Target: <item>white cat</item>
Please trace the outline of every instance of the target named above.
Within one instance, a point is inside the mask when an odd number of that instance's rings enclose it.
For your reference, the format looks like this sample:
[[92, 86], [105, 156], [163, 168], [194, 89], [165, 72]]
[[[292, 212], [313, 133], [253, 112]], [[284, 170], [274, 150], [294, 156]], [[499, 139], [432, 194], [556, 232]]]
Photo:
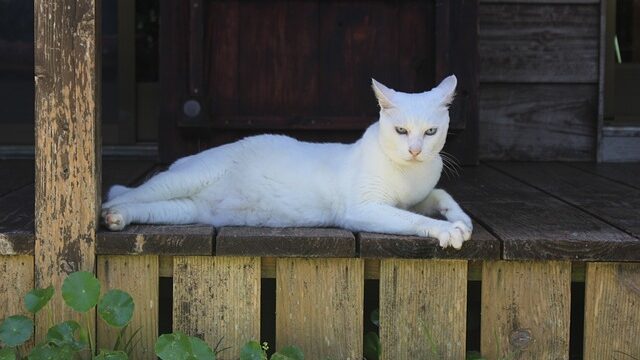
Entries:
[[[441, 247], [451, 246], [457, 249], [472, 235], [472, 221], [445, 190], [434, 188], [439, 180], [443, 165], [440, 153], [445, 143], [449, 122], [448, 107], [453, 97], [457, 81], [452, 74], [431, 91], [410, 94], [394, 91], [373, 80], [373, 89], [380, 105], [380, 119], [366, 130], [362, 138], [353, 144], [301, 142], [287, 136], [265, 135], [251, 137], [180, 159], [166, 171], [158, 174], [136, 189], [116, 185], [110, 190], [107, 202], [103, 204], [103, 219], [108, 229], [116, 231], [131, 223], [179, 224], [204, 223], [216, 226], [325, 227], [336, 226], [351, 230], [438, 238]], [[448, 221], [427, 217], [436, 214], [444, 216]]]

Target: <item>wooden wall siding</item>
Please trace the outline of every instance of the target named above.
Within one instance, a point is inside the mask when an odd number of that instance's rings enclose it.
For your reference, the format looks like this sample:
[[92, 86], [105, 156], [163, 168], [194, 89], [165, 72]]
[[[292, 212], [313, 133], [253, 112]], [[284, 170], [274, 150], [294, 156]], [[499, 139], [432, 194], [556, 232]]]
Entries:
[[531, 4], [481, 4], [479, 14], [480, 82], [550, 82], [593, 83], [598, 81], [599, 31], [600, 9], [599, 5]]
[[[64, 278], [71, 272], [81, 270], [94, 272], [95, 268], [95, 243], [100, 201], [100, 74], [100, 13], [97, 0], [35, 0], [35, 131], [36, 135], [35, 168], [35, 274], [37, 287], [45, 287], [52, 284], [59, 289]], [[55, 297], [52, 304], [53, 316], [49, 318], [41, 312], [36, 318], [36, 337], [41, 340], [45, 336], [51, 320], [56, 323], [79, 315], [63, 304], [61, 297]]]
[[637, 337], [640, 332], [640, 263], [587, 263], [584, 321], [585, 325], [584, 348], [584, 359], [588, 360], [626, 358], [631, 358], [623, 354], [637, 356], [640, 352], [640, 342]]
[[[23, 304], [24, 295], [34, 287], [34, 257], [29, 255], [8, 256], [0, 255], [0, 322], [8, 316], [17, 315], [23, 315], [34, 318], [25, 308]], [[27, 356], [23, 349], [29, 348], [33, 345], [33, 341], [29, 341], [28, 343], [22, 346], [20, 350], [22, 355]]]
[[[158, 256], [128, 256], [98, 256], [97, 275], [102, 285], [102, 295], [110, 290], [115, 289], [126, 291], [133, 297], [135, 308], [132, 319], [125, 334], [126, 338], [139, 329], [139, 334], [137, 339], [138, 345], [133, 348], [132, 359], [157, 359], [154, 349], [158, 336], [159, 266]], [[104, 321], [99, 320], [97, 326], [97, 342], [98, 348], [111, 349], [115, 343], [120, 329], [110, 327]]]
[[490, 359], [511, 359], [524, 360], [553, 359], [569, 359], [569, 339], [571, 262], [543, 262], [489, 261], [483, 263], [482, 280], [481, 350], [483, 355]]
[[247, 341], [260, 339], [260, 258], [253, 257], [176, 256], [173, 262], [173, 329], [185, 332], [190, 335], [199, 337], [212, 346], [222, 339], [221, 346], [228, 349], [221, 354], [221, 359], [237, 359], [240, 354], [240, 349]]
[[299, 346], [308, 360], [335, 359], [362, 359], [363, 339], [364, 263], [363, 259], [325, 259], [277, 258], [276, 266], [276, 349], [291, 345]]
[[380, 269], [380, 337], [382, 353], [381, 359], [421, 359], [425, 358], [442, 359], [465, 359], [467, 283], [467, 260], [422, 260], [382, 259]]
[[595, 160], [597, 110], [600, 22], [600, 6], [598, 0], [566, 0], [560, 1], [528, 0], [481, 1], [479, 8], [479, 41], [480, 63], [479, 118], [480, 157], [484, 159], [509, 160]]
[[596, 118], [597, 114], [597, 85], [593, 84], [482, 84], [479, 92], [480, 124], [480, 156], [485, 159], [546, 160], [589, 160], [595, 157]]

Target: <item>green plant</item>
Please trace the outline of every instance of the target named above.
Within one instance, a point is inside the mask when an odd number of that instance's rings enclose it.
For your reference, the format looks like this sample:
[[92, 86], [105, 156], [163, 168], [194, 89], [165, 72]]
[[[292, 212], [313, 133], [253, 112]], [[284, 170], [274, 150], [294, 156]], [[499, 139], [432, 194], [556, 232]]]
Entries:
[[[365, 334], [364, 341], [364, 355], [367, 360], [378, 360], [381, 355], [381, 346], [380, 339], [378, 333], [373, 331], [370, 331]], [[379, 327], [379, 310], [377, 309], [372, 312], [370, 316], [370, 320], [375, 326]]]
[[[66, 305], [79, 313], [83, 313], [86, 327], [74, 320], [64, 321], [49, 328], [44, 341], [35, 345], [28, 355], [28, 359], [72, 359], [88, 351], [92, 359], [102, 359], [117, 360], [126, 359], [135, 345], [135, 339], [139, 333], [139, 329], [125, 339], [125, 332], [132, 317], [135, 306], [133, 300], [129, 294], [120, 290], [110, 290], [100, 298], [100, 284], [93, 274], [88, 272], [76, 272], [69, 275], [64, 281], [61, 289], [62, 297]], [[0, 343], [4, 345], [0, 352], [0, 360], [11, 360], [20, 358], [17, 348], [32, 338], [34, 325], [32, 320], [28, 317], [20, 315], [7, 317], [0, 325]], [[101, 349], [99, 354], [95, 356], [95, 347], [89, 330], [90, 322], [89, 311], [97, 306], [98, 316], [109, 326], [120, 329], [113, 350]], [[24, 298], [25, 309], [34, 315], [47, 307], [50, 323], [53, 318], [50, 306], [46, 307], [56, 291], [50, 286], [46, 288], [32, 289]]]
[[274, 353], [271, 357], [267, 357], [268, 344], [265, 341], [262, 345], [255, 341], [249, 341], [242, 347], [240, 355], [240, 360], [304, 360], [304, 354], [300, 349], [294, 346], [288, 346]]

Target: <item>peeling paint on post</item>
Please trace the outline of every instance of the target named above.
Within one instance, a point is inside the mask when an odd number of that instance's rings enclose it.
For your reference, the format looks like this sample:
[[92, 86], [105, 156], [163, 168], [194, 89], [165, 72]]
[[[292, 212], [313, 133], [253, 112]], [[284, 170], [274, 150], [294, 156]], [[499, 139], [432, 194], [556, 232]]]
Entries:
[[[80, 270], [95, 272], [95, 243], [100, 201], [100, 101], [99, 54], [100, 0], [34, 0], [35, 36], [35, 141], [36, 145], [35, 194], [35, 281], [37, 287], [45, 287], [52, 284], [58, 289], [68, 273]], [[64, 307], [61, 297], [56, 296], [53, 303], [53, 321], [56, 323], [76, 315]], [[49, 324], [46, 316], [37, 316], [36, 321], [36, 338], [40, 341], [45, 335]], [[95, 323], [92, 330], [95, 334]]]

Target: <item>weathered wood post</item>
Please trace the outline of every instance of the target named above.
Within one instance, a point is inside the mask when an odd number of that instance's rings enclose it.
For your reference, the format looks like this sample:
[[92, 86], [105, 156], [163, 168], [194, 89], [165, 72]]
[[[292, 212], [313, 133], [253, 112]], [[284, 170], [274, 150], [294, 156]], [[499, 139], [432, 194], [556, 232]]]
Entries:
[[[99, 38], [100, 20], [100, 0], [35, 0], [34, 7], [35, 31], [35, 197], [35, 282], [37, 287], [45, 287], [52, 284], [58, 289], [68, 273], [79, 270], [95, 271], [95, 244], [100, 202], [100, 71], [100, 42]], [[59, 322], [74, 315], [63, 307], [62, 299], [58, 294], [53, 301], [53, 322]], [[50, 324], [46, 316], [37, 316], [36, 321], [36, 338], [43, 339]], [[95, 325], [91, 319], [91, 326], [95, 335]]]

